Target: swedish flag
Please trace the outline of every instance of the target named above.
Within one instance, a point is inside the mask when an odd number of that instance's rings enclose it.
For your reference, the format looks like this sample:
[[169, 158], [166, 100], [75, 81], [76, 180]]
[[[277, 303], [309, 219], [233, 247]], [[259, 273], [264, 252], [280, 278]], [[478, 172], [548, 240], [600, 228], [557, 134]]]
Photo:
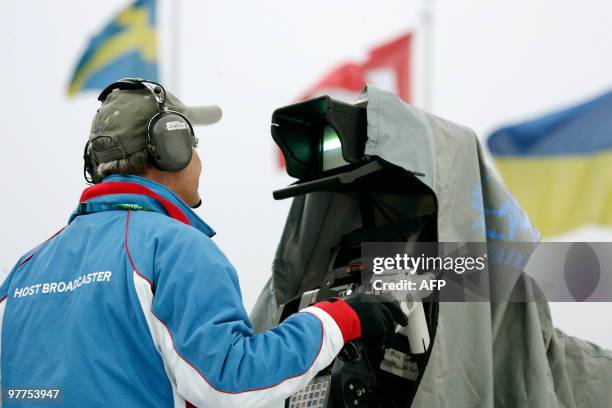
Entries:
[[69, 85], [68, 94], [73, 95], [85, 89], [102, 89], [110, 83], [125, 77], [138, 77], [158, 81], [156, 17], [156, 5], [155, 0], [138, 0], [113, 19], [99, 34], [92, 38], [87, 49], [81, 58], [76, 68]]
[[499, 129], [488, 138], [488, 146], [506, 183], [543, 235], [551, 236], [584, 224], [599, 224], [612, 225], [612, 91], [585, 103], [523, 123]]

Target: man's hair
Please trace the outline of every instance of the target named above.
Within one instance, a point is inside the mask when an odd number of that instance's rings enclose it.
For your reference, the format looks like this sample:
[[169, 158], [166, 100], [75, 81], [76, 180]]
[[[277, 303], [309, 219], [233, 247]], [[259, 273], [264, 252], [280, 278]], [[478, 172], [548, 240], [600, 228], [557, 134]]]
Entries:
[[[105, 163], [99, 164], [95, 170], [99, 178], [103, 178], [114, 174], [129, 175], [127, 174], [138, 175], [143, 175], [152, 164], [146, 149], [128, 155], [124, 158]], [[109, 138], [102, 137], [94, 140], [91, 144], [92, 149], [99, 152], [114, 148], [116, 144], [113, 140]]]

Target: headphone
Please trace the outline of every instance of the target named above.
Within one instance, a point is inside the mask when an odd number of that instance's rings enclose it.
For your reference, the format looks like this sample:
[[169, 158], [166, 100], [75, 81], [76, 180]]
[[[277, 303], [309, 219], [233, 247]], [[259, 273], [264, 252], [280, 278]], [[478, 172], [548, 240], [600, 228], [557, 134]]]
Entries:
[[[158, 111], [148, 120], [145, 137], [146, 147], [153, 165], [163, 171], [176, 172], [182, 170], [188, 165], [192, 158], [193, 148], [197, 144], [192, 125], [186, 116], [178, 112], [170, 110], [165, 106], [166, 98], [166, 92], [163, 86], [156, 82], [135, 78], [126, 78], [113, 83], [108, 86], [100, 93], [98, 100], [104, 103], [109, 94], [116, 89], [127, 90], [148, 89], [157, 103]], [[98, 183], [102, 180], [96, 173], [97, 166], [100, 162], [98, 156], [105, 152], [95, 152], [90, 143], [99, 138], [111, 138], [103, 135], [89, 140], [85, 146], [84, 157], [84, 175], [86, 182], [94, 184]], [[116, 148], [126, 157], [125, 151], [120, 145]]]

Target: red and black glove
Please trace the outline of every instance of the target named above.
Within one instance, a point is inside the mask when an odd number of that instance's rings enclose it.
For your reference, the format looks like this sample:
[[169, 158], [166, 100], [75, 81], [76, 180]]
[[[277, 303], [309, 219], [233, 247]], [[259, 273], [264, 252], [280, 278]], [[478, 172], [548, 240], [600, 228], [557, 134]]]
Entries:
[[375, 343], [383, 345], [387, 345], [391, 344], [395, 334], [396, 325], [407, 326], [408, 319], [400, 307], [398, 302], [385, 296], [368, 294], [358, 294], [344, 300], [348, 305], [356, 311], [361, 323], [361, 339], [367, 343]]
[[327, 311], [341, 328], [345, 343], [360, 337], [364, 342], [380, 345], [388, 345], [393, 340], [397, 323], [404, 326], [408, 323], [408, 319], [401, 309], [398, 302], [385, 296], [366, 294], [358, 294], [344, 300], [338, 299], [321, 302], [313, 305]]

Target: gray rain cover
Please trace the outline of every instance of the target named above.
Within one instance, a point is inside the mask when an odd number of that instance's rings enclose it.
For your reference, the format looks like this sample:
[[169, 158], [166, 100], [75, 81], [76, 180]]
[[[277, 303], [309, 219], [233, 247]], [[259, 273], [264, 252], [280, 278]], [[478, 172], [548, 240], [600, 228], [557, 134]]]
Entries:
[[[545, 300], [517, 303], [498, 300], [494, 302], [440, 303], [437, 331], [430, 358], [412, 405], [418, 407], [612, 407], [612, 353], [587, 342], [567, 335], [553, 327], [548, 305]], [[512, 196], [485, 165], [478, 140], [473, 131], [405, 104], [394, 95], [368, 85], [359, 98], [367, 100], [368, 137], [365, 154], [376, 156], [405, 169], [426, 174], [421, 180], [436, 193], [438, 204], [438, 237], [440, 242], [538, 242], [539, 234]], [[340, 235], [358, 227], [359, 217], [349, 216], [358, 213], [357, 204], [341, 194], [320, 192], [294, 198], [273, 264], [272, 275], [259, 297], [251, 316], [255, 329], [260, 331], [275, 325], [278, 306], [320, 280], [328, 259], [327, 248], [338, 240]], [[520, 290], [535, 292], [534, 298], [542, 298], [537, 287], [525, 276], [516, 283]]]

